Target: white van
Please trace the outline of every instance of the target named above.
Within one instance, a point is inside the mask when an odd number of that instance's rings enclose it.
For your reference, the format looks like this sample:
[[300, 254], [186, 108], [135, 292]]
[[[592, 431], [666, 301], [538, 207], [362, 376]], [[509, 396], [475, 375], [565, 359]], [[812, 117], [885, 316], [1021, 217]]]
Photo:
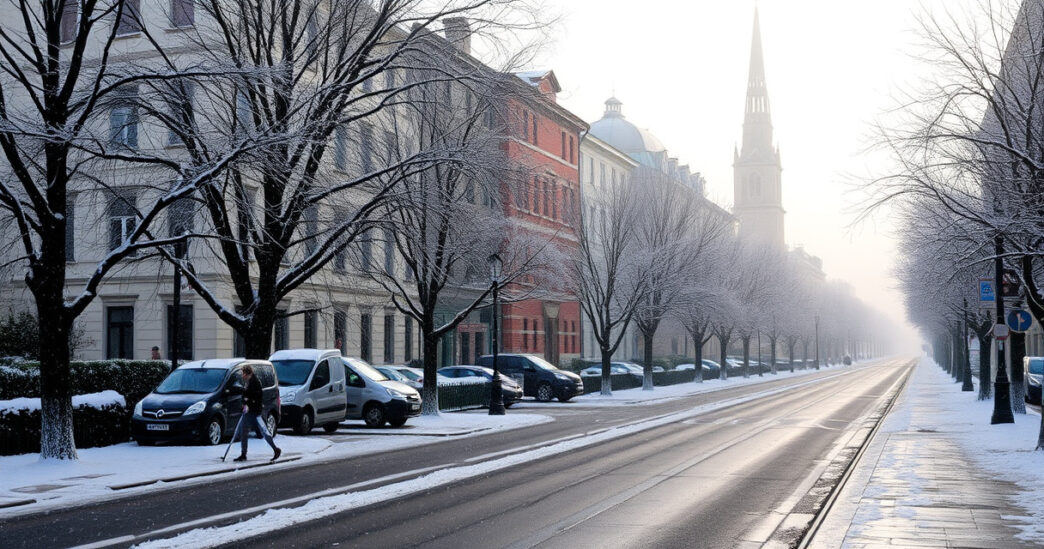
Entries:
[[381, 427], [387, 422], [396, 428], [405, 424], [408, 418], [419, 416], [421, 412], [421, 398], [417, 390], [403, 383], [391, 380], [366, 362], [356, 358], [343, 358], [342, 362], [347, 384], [347, 416], [351, 419], [363, 419], [369, 427]]
[[339, 350], [297, 349], [276, 351], [269, 359], [278, 375], [282, 412], [280, 426], [291, 426], [295, 434], [302, 435], [309, 433], [315, 425], [321, 425], [327, 433], [335, 432], [340, 422], [346, 418], [346, 391], [345, 374]]

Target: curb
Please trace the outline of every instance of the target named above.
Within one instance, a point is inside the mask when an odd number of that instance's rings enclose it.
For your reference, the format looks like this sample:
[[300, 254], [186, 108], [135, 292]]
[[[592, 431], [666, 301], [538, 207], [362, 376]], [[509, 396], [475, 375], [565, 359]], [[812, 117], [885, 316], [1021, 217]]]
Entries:
[[293, 456], [273, 462], [265, 462], [242, 466], [238, 466], [228, 467], [220, 469], [183, 475], [153, 479], [124, 484], [118, 484], [106, 486], [111, 490], [116, 491], [155, 484], [161, 482], [173, 482], [215, 475], [242, 470], [252, 469], [301, 460], [303, 456]]

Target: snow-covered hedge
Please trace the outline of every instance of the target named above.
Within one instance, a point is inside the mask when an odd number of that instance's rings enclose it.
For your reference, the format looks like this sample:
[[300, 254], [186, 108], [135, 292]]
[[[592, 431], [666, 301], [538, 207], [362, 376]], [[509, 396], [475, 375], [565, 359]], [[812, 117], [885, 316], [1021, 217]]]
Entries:
[[[103, 360], [105, 361], [74, 361], [70, 363], [73, 394], [88, 394], [112, 390], [124, 396], [130, 408], [155, 388], [169, 372], [170, 366], [168, 361]], [[31, 398], [40, 396], [39, 371], [39, 363], [35, 361], [8, 361], [0, 362], [0, 401], [23, 397]]]
[[[663, 372], [653, 372], [653, 386], [666, 386], [691, 382], [695, 380], [695, 370], [671, 370]], [[642, 387], [642, 380], [629, 374], [614, 374], [612, 378], [612, 389], [619, 390]], [[585, 393], [600, 392], [601, 388], [601, 376], [583, 376], [583, 380]]]
[[490, 383], [483, 378], [477, 382], [448, 384], [448, 383], [438, 384], [439, 404], [439, 409], [448, 411], [487, 407], [489, 401]]
[[[111, 389], [97, 393], [74, 396], [73, 401], [73, 418], [75, 442], [78, 448], [105, 446], [129, 440], [130, 416], [124, 397]], [[40, 451], [40, 398], [23, 398], [0, 400], [0, 455], [12, 455]]]

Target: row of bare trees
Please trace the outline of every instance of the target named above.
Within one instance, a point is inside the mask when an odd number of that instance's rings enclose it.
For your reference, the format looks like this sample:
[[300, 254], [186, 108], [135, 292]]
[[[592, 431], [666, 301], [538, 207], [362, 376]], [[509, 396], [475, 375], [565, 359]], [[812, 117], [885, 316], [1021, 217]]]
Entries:
[[[924, 13], [919, 28], [927, 46], [926, 58], [931, 59], [932, 75], [906, 97], [895, 118], [884, 123], [879, 134], [882, 148], [895, 160], [895, 170], [869, 184], [868, 214], [886, 204], [894, 206], [901, 220], [902, 260], [896, 271], [906, 295], [909, 315], [933, 344], [937, 358], [953, 372], [969, 368], [965, 345], [970, 335], [980, 343], [979, 399], [990, 398], [990, 350], [992, 326], [998, 321], [989, 310], [978, 311], [978, 279], [993, 279], [997, 260], [1021, 280], [1021, 293], [1012, 304], [1027, 306], [1038, 324], [1044, 320], [1044, 298], [1039, 289], [1043, 268], [1040, 259], [1044, 250], [1044, 87], [1044, 1], [988, 2], [967, 10]], [[1021, 357], [1025, 354], [1025, 337], [1017, 334], [1011, 342], [1011, 403], [1015, 411], [1025, 413]], [[1036, 448], [1044, 451], [1044, 423]]]
[[[821, 321], [820, 340], [830, 357], [838, 359], [845, 353], [869, 352], [872, 334], [890, 333], [887, 322], [861, 302], [842, 284], [817, 279], [807, 258], [767, 245], [742, 241], [736, 236], [733, 217], [704, 198], [701, 194], [662, 173], [642, 167], [625, 183], [614, 184], [595, 196], [586, 196], [578, 229], [579, 251], [569, 262], [573, 288], [598, 347], [602, 369], [602, 394], [611, 394], [610, 363], [632, 323], [643, 336], [644, 388], [651, 391], [654, 342], [657, 331], [665, 320], [680, 324], [695, 343], [695, 364], [702, 365], [704, 344], [717, 337], [721, 350], [721, 378], [726, 378], [727, 354], [733, 342], [742, 346], [744, 376], [750, 376], [750, 346], [759, 333], [769, 340], [771, 372], [776, 374], [778, 349], [786, 348], [792, 370], [799, 343], [807, 360], [809, 345], [815, 345], [817, 316]], [[696, 367], [696, 381], [702, 381], [702, 368]]]
[[[398, 278], [371, 275], [395, 295], [395, 306], [418, 321], [425, 343], [426, 379], [435, 380], [432, 343], [482, 301], [485, 290], [470, 295], [459, 316], [437, 327], [431, 315], [443, 290], [496, 247], [500, 222], [495, 203], [510, 167], [498, 152], [497, 129], [509, 119], [501, 107], [504, 71], [530, 52], [526, 31], [540, 28], [540, 17], [527, 2], [512, 0], [347, 0], [205, 0], [172, 3], [177, 12], [155, 13], [127, 0], [45, 0], [4, 3], [0, 28], [0, 145], [3, 161], [0, 200], [6, 234], [20, 249], [6, 264], [26, 267], [25, 284], [35, 301], [41, 334], [42, 457], [74, 460], [68, 342], [73, 325], [114, 270], [158, 260], [178, 265], [193, 290], [243, 339], [246, 357], [267, 358], [281, 302], [291, 293], [361, 257], [376, 233], [390, 236], [409, 271]], [[102, 218], [121, 213], [109, 230], [109, 247], [92, 255], [79, 250], [73, 267], [67, 215], [75, 199], [84, 204], [87, 197], [103, 207], [93, 210]], [[494, 71], [466, 53], [474, 43], [502, 65]], [[512, 257], [511, 273], [532, 262], [530, 257]], [[424, 399], [437, 406], [433, 382]], [[491, 235], [490, 242], [474, 242], [473, 234]], [[490, 201], [464, 200], [477, 194]]]

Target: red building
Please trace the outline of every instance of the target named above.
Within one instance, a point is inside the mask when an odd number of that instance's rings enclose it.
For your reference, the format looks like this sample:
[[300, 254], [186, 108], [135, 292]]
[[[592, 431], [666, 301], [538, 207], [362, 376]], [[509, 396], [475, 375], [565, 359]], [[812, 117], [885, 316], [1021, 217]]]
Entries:
[[[557, 104], [556, 95], [561, 89], [552, 70], [517, 73], [519, 93], [510, 95], [507, 105], [509, 139], [504, 146], [507, 154], [514, 164], [522, 167], [522, 180], [512, 187], [505, 202], [506, 216], [518, 222], [518, 230], [529, 232], [539, 242], [546, 242], [564, 254], [574, 255], [578, 243], [574, 227], [580, 202], [580, 191], [578, 167], [580, 134], [588, 129], [588, 125], [580, 118]], [[564, 285], [565, 264], [550, 265], [551, 275], [523, 280], [516, 289], [532, 292], [535, 298], [503, 304], [501, 310], [502, 352], [539, 354], [554, 365], [568, 365], [571, 359], [580, 357], [581, 312], [577, 300]]]

